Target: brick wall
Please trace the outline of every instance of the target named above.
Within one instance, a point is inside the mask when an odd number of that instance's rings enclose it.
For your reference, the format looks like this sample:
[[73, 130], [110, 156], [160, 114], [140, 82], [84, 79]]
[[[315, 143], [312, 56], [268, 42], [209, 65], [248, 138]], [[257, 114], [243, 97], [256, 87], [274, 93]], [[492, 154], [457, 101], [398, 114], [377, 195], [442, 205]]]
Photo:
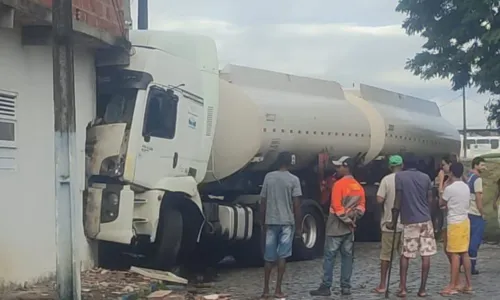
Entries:
[[[123, 0], [73, 0], [73, 14], [75, 19], [86, 23], [90, 26], [107, 31], [116, 35], [123, 35], [126, 30], [124, 23], [123, 4]], [[33, 0], [47, 7], [52, 7], [52, 0]]]

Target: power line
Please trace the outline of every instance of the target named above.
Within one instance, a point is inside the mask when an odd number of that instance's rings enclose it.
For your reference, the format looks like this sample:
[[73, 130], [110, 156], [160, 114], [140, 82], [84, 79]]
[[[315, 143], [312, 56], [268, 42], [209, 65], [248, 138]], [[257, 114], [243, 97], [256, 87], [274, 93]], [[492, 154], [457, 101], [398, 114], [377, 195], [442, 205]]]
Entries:
[[[439, 108], [441, 108], [450, 104], [455, 103], [454, 101], [457, 100], [463, 96], [461, 95], [459, 95], [454, 98], [440, 105], [439, 104]], [[467, 101], [471, 101], [482, 106], [484, 106], [488, 103], [483, 103], [476, 99], [470, 98], [468, 98]]]
[[457, 95], [456, 97], [443, 104], [439, 105], [439, 108], [441, 108], [452, 103], [456, 100], [460, 98], [461, 97], [463, 96], [461, 95]]

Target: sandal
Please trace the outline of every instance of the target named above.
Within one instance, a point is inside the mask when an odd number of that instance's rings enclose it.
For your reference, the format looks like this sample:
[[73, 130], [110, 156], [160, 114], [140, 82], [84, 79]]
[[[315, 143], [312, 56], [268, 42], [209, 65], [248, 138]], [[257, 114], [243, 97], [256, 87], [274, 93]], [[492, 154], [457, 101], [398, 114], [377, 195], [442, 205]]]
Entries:
[[470, 287], [464, 287], [458, 291], [462, 292], [460, 293], [469, 294], [474, 294], [474, 292], [472, 288]]
[[458, 291], [454, 289], [445, 289], [440, 292], [441, 297], [442, 296], [450, 296], [458, 294]]
[[386, 289], [381, 289], [377, 287], [378, 288], [374, 288], [372, 291], [372, 293], [380, 294], [384, 294], [386, 291]]
[[404, 290], [400, 290], [396, 295], [397, 297], [402, 298], [406, 298], [407, 296], [407, 292]]
[[429, 295], [425, 292], [418, 292], [417, 295], [418, 297], [423, 298], [427, 297]]

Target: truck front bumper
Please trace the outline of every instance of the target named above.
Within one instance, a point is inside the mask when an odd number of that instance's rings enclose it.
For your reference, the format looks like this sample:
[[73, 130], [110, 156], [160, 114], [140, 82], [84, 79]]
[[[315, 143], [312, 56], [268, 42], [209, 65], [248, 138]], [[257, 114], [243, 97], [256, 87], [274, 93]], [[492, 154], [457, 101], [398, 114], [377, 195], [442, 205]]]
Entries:
[[87, 191], [85, 201], [84, 224], [84, 231], [87, 238], [112, 242], [123, 244], [130, 244], [134, 235], [133, 228], [134, 193], [129, 186], [102, 184], [93, 184]]

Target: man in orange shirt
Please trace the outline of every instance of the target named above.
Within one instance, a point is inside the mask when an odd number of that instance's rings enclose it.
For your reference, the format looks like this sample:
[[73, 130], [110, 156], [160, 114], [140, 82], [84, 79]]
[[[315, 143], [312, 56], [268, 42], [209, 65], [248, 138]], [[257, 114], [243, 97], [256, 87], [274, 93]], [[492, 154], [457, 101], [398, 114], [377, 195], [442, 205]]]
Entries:
[[330, 210], [326, 225], [326, 233], [324, 255], [322, 283], [318, 289], [310, 292], [310, 296], [330, 296], [333, 278], [334, 260], [339, 251], [341, 255], [341, 277], [340, 282], [342, 295], [351, 295], [351, 280], [353, 261], [354, 230], [356, 226], [356, 221], [364, 215], [366, 202], [364, 189], [352, 175], [352, 171], [354, 167], [354, 162], [352, 158], [345, 156], [338, 160], [331, 162], [335, 165], [337, 172], [342, 178], [335, 182], [332, 190]]

